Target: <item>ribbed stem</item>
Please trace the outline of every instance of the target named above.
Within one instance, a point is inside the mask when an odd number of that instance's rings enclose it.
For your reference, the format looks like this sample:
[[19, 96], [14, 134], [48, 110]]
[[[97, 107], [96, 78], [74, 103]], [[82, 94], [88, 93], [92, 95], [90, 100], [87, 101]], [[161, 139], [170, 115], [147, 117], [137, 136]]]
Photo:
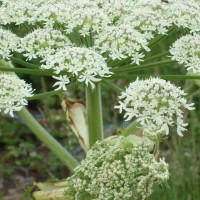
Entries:
[[18, 112], [19, 115], [32, 132], [36, 135], [38, 139], [44, 143], [48, 148], [50, 150], [59, 158], [61, 162], [67, 166], [71, 171], [78, 165], [78, 163], [74, 157], [62, 146], [40, 125], [33, 117], [30, 113], [26, 108], [23, 108], [22, 110]]
[[88, 129], [89, 131], [89, 141], [90, 147], [94, 145], [94, 143], [98, 140], [102, 140], [103, 138], [103, 128], [102, 115], [102, 111], [101, 92], [101, 87], [100, 83], [96, 83], [94, 89], [88, 86], [86, 89], [87, 110]]

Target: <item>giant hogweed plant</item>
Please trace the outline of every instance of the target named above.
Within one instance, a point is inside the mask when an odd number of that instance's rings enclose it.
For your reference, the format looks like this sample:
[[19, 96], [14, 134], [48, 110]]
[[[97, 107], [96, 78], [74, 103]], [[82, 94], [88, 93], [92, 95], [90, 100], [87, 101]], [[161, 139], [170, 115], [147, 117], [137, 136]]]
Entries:
[[[183, 136], [188, 124], [184, 120], [184, 110], [194, 110], [194, 103], [187, 103], [186, 95], [198, 89], [200, 69], [200, 2], [193, 0], [64, 0], [16, 0], [0, 0], [0, 56], [2, 60], [0, 68], [0, 112], [13, 116], [15, 111], [20, 116], [31, 130], [73, 173], [66, 181], [52, 185], [44, 191], [34, 192], [35, 199], [120, 200], [132, 200], [146, 199], [153, 191], [153, 186], [159, 184], [166, 184], [169, 176], [168, 165], [163, 158], [158, 159], [157, 151], [160, 143], [170, 132], [170, 127], [176, 127], [178, 136]], [[85, 86], [86, 111], [80, 100], [63, 100], [62, 105], [72, 128], [87, 154], [86, 158], [79, 164], [74, 157], [53, 138], [32, 116], [24, 106], [31, 100], [53, 95], [58, 95], [76, 87], [77, 83]], [[119, 111], [130, 124], [123, 132], [124, 136], [116, 136], [105, 139], [103, 134], [101, 89], [103, 85], [119, 93], [119, 103], [113, 106]], [[34, 86], [17, 77], [18, 73], [46, 76], [52, 76], [55, 81], [52, 91], [39, 94], [33, 89]], [[178, 75], [170, 74], [138, 74], [138, 72], [163, 66], [173, 68], [178, 62], [180, 68], [184, 66], [188, 73]], [[167, 51], [156, 53], [155, 46], [165, 42], [172, 35], [177, 39]], [[168, 80], [181, 80], [191, 79], [195, 84], [185, 90], [175, 85]], [[131, 83], [124, 89], [118, 87], [113, 80], [126, 80]], [[140, 137], [135, 135], [138, 130], [142, 131]], [[15, 63], [22, 67], [15, 68]], [[38, 185], [43, 190], [44, 186]]]

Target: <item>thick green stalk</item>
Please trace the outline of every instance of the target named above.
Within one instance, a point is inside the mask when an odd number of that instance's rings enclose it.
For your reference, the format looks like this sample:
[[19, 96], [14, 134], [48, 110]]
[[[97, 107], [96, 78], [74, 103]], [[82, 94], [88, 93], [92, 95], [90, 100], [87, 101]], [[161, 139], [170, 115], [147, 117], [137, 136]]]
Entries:
[[23, 108], [22, 110], [18, 112], [19, 116], [22, 118], [25, 123], [30, 129], [37, 137], [37, 138], [45, 144], [48, 148], [50, 150], [59, 158], [61, 162], [67, 166], [71, 171], [78, 165], [78, 163], [74, 157], [62, 146], [40, 125], [33, 117], [30, 113], [26, 108]]
[[98, 140], [102, 140], [103, 138], [103, 130], [102, 111], [101, 92], [101, 87], [100, 83], [96, 83], [95, 86], [95, 88], [93, 90], [89, 85], [86, 89], [87, 110], [87, 117], [89, 136], [89, 141], [90, 147], [94, 145], [94, 143]]

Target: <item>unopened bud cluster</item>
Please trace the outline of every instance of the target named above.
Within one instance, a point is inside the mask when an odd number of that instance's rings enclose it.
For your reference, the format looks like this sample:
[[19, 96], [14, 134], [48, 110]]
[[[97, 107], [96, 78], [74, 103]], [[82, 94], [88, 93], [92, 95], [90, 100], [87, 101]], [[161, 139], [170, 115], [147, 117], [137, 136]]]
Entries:
[[156, 184], [162, 184], [166, 182], [169, 176], [168, 165], [163, 159], [156, 161], [153, 154], [149, 153], [149, 144], [144, 138], [138, 143], [134, 144], [128, 138], [120, 137], [112, 141], [105, 140], [97, 143], [88, 151], [87, 156], [75, 170], [74, 175], [67, 179], [68, 187], [66, 191], [68, 195], [73, 196], [75, 200], [87, 199], [110, 200], [117, 200], [146, 199], [152, 192], [152, 187]]

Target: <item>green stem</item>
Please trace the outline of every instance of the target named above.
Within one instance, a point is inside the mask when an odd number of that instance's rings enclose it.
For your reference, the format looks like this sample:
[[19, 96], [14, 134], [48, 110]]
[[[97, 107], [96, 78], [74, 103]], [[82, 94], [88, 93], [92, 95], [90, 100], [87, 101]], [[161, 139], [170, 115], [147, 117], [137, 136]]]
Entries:
[[115, 67], [121, 65], [126, 62], [127, 62], [131, 61], [130, 57], [128, 58], [126, 58], [121, 60], [115, 59], [117, 60], [113, 60], [110, 58], [106, 61], [109, 67], [112, 67], [110, 68]]
[[147, 62], [157, 59], [158, 59], [169, 54], [169, 51], [165, 51], [165, 52], [152, 56], [145, 59], [144, 58], [144, 63]]
[[102, 81], [103, 85], [107, 88], [108, 87], [114, 91], [118, 93], [124, 92], [123, 91], [123, 89], [119, 87], [115, 84], [110, 81], [103, 79]]
[[196, 75], [192, 76], [191, 74], [191, 76], [187, 75], [113, 75], [112, 77], [108, 77], [107, 80], [109, 79], [110, 80], [120, 80], [118, 79], [127, 80], [133, 80], [137, 78], [137, 77], [142, 78], [157, 77], [158, 77], [168, 80], [183, 80], [196, 79], [200, 79], [200, 75]]
[[39, 94], [35, 94], [34, 96], [26, 98], [28, 101], [32, 100], [41, 99], [45, 97], [48, 97], [60, 94], [64, 92], [63, 90], [55, 90], [57, 91], [44, 92]]
[[153, 152], [153, 154], [155, 157], [157, 153], [159, 149], [159, 147], [160, 141], [156, 141], [155, 144]]
[[[34, 96], [26, 98], [28, 101], [32, 100], [41, 99], [45, 97], [47, 97], [61, 94], [62, 93], [66, 91], [62, 90], [57, 90], [55, 91], [54, 89], [54, 91], [39, 93], [41, 94], [35, 94]], [[75, 83], [71, 83], [71, 84], [67, 86], [68, 91], [70, 89], [71, 89], [75, 88], [77, 84]]]
[[32, 64], [18, 58], [14, 57], [12, 57], [11, 60], [13, 63], [20, 64], [21, 66], [25, 66], [31, 68], [40, 68], [40, 66], [38, 65]]
[[135, 134], [141, 129], [140, 124], [139, 122], [135, 121], [131, 123], [126, 127], [124, 135], [127, 136], [133, 134]]
[[[107, 61], [109, 67], [113, 68], [114, 67], [121, 65], [126, 62], [130, 61], [131, 59], [129, 58], [128, 58], [121, 60]], [[165, 52], [158, 54], [154, 56], [148, 57], [145, 59], [144, 59], [143, 63], [145, 63], [153, 60], [158, 59], [169, 54], [169, 51], [165, 51]], [[128, 64], [136, 67], [139, 65], [133, 64]]]
[[193, 94], [194, 93], [200, 89], [200, 87], [194, 84], [193, 84], [184, 90], [185, 92], [186, 94], [187, 92], [187, 95]]
[[46, 70], [34, 69], [18, 68], [14, 68], [0, 67], [0, 71], [4, 71], [13, 72], [21, 74], [30, 74], [44, 76], [50, 76], [57, 75], [52, 71], [54, 70]]
[[164, 65], [174, 64], [178, 62], [171, 60], [163, 60], [165, 61], [160, 61], [152, 63], [140, 65], [141, 66], [137, 66], [134, 64], [132, 64], [124, 66], [114, 69], [111, 70], [116, 73], [117, 71], [117, 73], [128, 72], [139, 71], [152, 68], [157, 67], [166, 66]]
[[103, 128], [102, 115], [102, 111], [101, 92], [101, 87], [100, 83], [96, 83], [95, 86], [95, 88], [93, 90], [89, 85], [86, 89], [87, 110], [87, 116], [89, 135], [89, 142], [91, 148], [97, 140], [102, 140], [103, 138]]
[[26, 108], [23, 108], [22, 110], [18, 112], [19, 116], [22, 118], [25, 123], [30, 129], [38, 138], [40, 140], [57, 156], [60, 160], [64, 164], [72, 171], [78, 164], [78, 163], [74, 157], [62, 146], [40, 125], [33, 117], [30, 113]]
[[172, 26], [169, 30], [167, 34], [165, 35], [159, 35], [152, 40], [151, 41], [148, 46], [148, 47], [152, 47], [151, 48], [157, 44], [159, 42], [165, 39], [171, 35], [175, 32], [177, 31], [177, 27], [176, 26]]

